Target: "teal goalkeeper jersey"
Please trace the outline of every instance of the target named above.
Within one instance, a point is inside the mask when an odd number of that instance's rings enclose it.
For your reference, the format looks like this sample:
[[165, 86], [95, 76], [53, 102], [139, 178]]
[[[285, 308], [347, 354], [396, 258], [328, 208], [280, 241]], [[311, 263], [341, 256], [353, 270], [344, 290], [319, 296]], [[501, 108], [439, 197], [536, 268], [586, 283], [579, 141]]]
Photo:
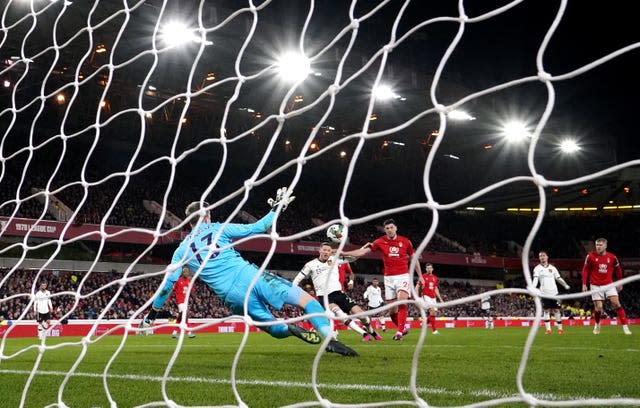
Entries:
[[[176, 268], [176, 274], [182, 269], [180, 265], [186, 265], [194, 272], [198, 271], [204, 263], [199, 277], [213, 289], [220, 298], [224, 301], [232, 287], [243, 282], [250, 282], [258, 271], [256, 267], [244, 259], [233, 247], [229, 247], [233, 240], [266, 232], [272, 225], [275, 212], [271, 211], [253, 224], [228, 224], [220, 231], [224, 224], [219, 223], [202, 224], [192, 230], [175, 251], [172, 258], [172, 263]], [[211, 246], [219, 233], [221, 233], [209, 255]]]

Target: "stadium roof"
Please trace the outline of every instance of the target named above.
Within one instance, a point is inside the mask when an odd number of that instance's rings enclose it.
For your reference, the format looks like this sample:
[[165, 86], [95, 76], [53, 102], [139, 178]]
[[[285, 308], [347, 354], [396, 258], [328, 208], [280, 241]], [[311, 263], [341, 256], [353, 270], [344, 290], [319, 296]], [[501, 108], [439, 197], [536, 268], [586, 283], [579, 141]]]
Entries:
[[[575, 71], [626, 46], [639, 46], [640, 36], [630, 12], [583, 2], [568, 2], [562, 19], [543, 54], [544, 70], [554, 77], [552, 92], [546, 83], [537, 79], [536, 56], [562, 2], [464, 2], [466, 15], [474, 20], [465, 24], [461, 39], [440, 72], [438, 67], [460, 28], [459, 21], [429, 20], [440, 16], [458, 17], [458, 2], [411, 2], [398, 25], [397, 39], [415, 29], [390, 51], [382, 77], [400, 97], [374, 104], [375, 121], [366, 121], [371, 92], [382, 58], [375, 55], [389, 41], [393, 23], [403, 7], [403, 2], [359, 2], [353, 12], [360, 20], [354, 48], [349, 48], [349, 30], [348, 1], [316, 1], [304, 43], [308, 55], [318, 55], [313, 64], [314, 75], [289, 94], [291, 84], [281, 83], [270, 73], [245, 81], [235, 101], [237, 57], [249, 35], [254, 34], [237, 66], [248, 77], [270, 66], [279, 52], [297, 46], [310, 6], [305, 2], [262, 2], [257, 5], [257, 24], [252, 34], [253, 14], [234, 1], [207, 2], [191, 1], [142, 1], [129, 4], [130, 12], [125, 12], [122, 1], [79, 2], [49, 2], [33, 0], [34, 14], [21, 1], [5, 5], [7, 31], [0, 48], [3, 61], [0, 76], [14, 83], [23, 77], [23, 84], [0, 104], [2, 121], [7, 125], [13, 98], [17, 107], [37, 99], [42, 85], [47, 95], [57, 90], [72, 92], [74, 79], [81, 83], [76, 106], [68, 111], [66, 131], [91, 133], [106, 80], [110, 112], [101, 114], [110, 149], [130, 152], [137, 147], [140, 129], [136, 114], [117, 114], [141, 104], [154, 115], [146, 130], [154, 138], [152, 143], [145, 142], [141, 151], [148, 162], [159, 156], [168, 155], [178, 132], [178, 154], [196, 147], [204, 159], [219, 163], [221, 149], [207, 150], [198, 145], [207, 137], [218, 137], [225, 107], [230, 106], [226, 129], [232, 161], [237, 168], [261, 155], [277, 130], [276, 116], [284, 101], [284, 112], [301, 112], [287, 120], [265, 168], [273, 170], [296, 156], [331, 102], [328, 96], [313, 104], [336, 78], [341, 58], [349, 52], [342, 71], [343, 85], [316, 139], [320, 147], [334, 146], [319, 159], [332, 162], [317, 169], [330, 173], [339, 186], [347, 171], [337, 153], [345, 149], [347, 161], [357, 149], [358, 133], [366, 122], [370, 133], [399, 129], [367, 140], [355, 170], [355, 181], [386, 195], [406, 191], [411, 200], [424, 200], [425, 162], [438, 137], [431, 134], [442, 125], [436, 111], [419, 116], [433, 107], [431, 88], [437, 78], [434, 93], [439, 103], [449, 105], [469, 95], [521, 78], [535, 79], [469, 99], [461, 107], [476, 119], [464, 122], [449, 121], [427, 177], [436, 202], [448, 204], [506, 178], [531, 175], [527, 161], [530, 138], [517, 147], [506, 143], [501, 130], [506, 121], [520, 119], [532, 133], [552, 99], [554, 104], [532, 158], [537, 171], [557, 185], [639, 158], [640, 150], [635, 140], [639, 53], [635, 48], [584, 72]], [[638, 204], [639, 174], [635, 169], [622, 169], [568, 186], [547, 187], [549, 207]], [[515, 182], [463, 204], [497, 210], [509, 207], [536, 207], [538, 192], [532, 182]], [[197, 27], [200, 16], [209, 46], [192, 41], [175, 49], [164, 49], [154, 31], [161, 12], [166, 20], [181, 18], [191, 27]], [[39, 137], [52, 137], [60, 126], [61, 114], [52, 111], [39, 119], [39, 126], [52, 128]], [[583, 148], [573, 156], [561, 154], [556, 145], [568, 136], [576, 139]], [[28, 109], [18, 113], [14, 129], [28, 129], [35, 113]], [[490, 18], [477, 18], [503, 5], [509, 10]], [[53, 47], [53, 26], [56, 22], [56, 42], [60, 48]], [[235, 173], [247, 178], [255, 168]], [[363, 68], [364, 72], [347, 83], [346, 79]], [[182, 116], [189, 121], [180, 129], [178, 123]], [[84, 28], [89, 20], [94, 28], [90, 33]]]

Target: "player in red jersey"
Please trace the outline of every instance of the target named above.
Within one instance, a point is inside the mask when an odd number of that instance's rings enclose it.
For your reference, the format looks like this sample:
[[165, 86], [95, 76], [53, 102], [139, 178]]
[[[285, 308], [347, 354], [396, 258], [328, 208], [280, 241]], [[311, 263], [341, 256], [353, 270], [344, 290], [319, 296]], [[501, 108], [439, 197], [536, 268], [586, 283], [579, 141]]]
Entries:
[[[378, 251], [382, 253], [386, 303], [390, 303], [396, 300], [405, 300], [410, 298], [410, 289], [413, 285], [409, 272], [409, 266], [411, 257], [414, 253], [412, 242], [406, 237], [397, 234], [397, 227], [393, 219], [386, 219], [383, 224], [386, 235], [381, 237], [359, 249], [342, 253], [346, 256], [361, 257], [373, 251]], [[401, 304], [389, 310], [391, 319], [398, 326], [398, 330], [392, 340], [400, 340], [409, 333], [405, 328], [407, 317], [407, 304]], [[420, 278], [422, 274], [419, 262], [415, 262], [415, 270]]]
[[595, 290], [592, 295], [592, 299], [594, 304], [594, 316], [595, 322], [593, 333], [600, 334], [600, 321], [603, 310], [603, 302], [605, 298], [609, 300], [616, 312], [620, 324], [622, 324], [623, 330], [626, 335], [632, 335], [627, 323], [626, 314], [619, 301], [618, 292], [622, 290], [622, 285], [615, 286], [605, 289], [600, 287], [614, 283], [613, 277], [614, 271], [616, 276], [616, 280], [620, 280], [623, 276], [623, 272], [617, 257], [612, 253], [606, 251], [607, 247], [607, 240], [604, 238], [598, 238], [595, 242], [595, 250], [587, 254], [582, 272], [582, 291]]
[[[354, 274], [352, 269], [349, 263], [342, 263], [338, 265], [338, 272], [340, 284], [343, 291], [348, 290], [352, 290], [354, 285], [355, 274]], [[332, 256], [335, 256], [337, 249], [332, 247]], [[347, 277], [350, 279], [347, 281]]]
[[[183, 267], [181, 275], [176, 282], [173, 288], [175, 295], [175, 300], [178, 307], [178, 316], [175, 323], [181, 323], [183, 313], [186, 309], [185, 319], [185, 323], [188, 327], [188, 305], [186, 299], [188, 293], [188, 289], [191, 282], [191, 271], [187, 266]], [[178, 330], [174, 330], [171, 337], [178, 338]], [[188, 335], [189, 338], [194, 338], [195, 334], [189, 330]]]
[[437, 335], [439, 333], [436, 327], [437, 299], [442, 303], [443, 301], [440, 294], [437, 275], [433, 274], [434, 269], [432, 263], [425, 263], [425, 274], [422, 275], [422, 280], [418, 281], [415, 288], [416, 292], [420, 293], [420, 288], [422, 288], [422, 297], [426, 304], [429, 311], [429, 315], [427, 319], [428, 324], [431, 326], [433, 334]]

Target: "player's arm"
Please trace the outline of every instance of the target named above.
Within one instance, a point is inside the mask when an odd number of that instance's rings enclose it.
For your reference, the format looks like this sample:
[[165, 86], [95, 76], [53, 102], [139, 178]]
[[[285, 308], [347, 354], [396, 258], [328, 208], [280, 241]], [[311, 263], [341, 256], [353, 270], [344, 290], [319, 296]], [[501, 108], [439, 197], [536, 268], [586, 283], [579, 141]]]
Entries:
[[371, 245], [369, 242], [362, 247], [358, 249], [355, 250], [342, 252], [342, 256], [346, 258], [351, 257], [355, 258], [359, 258], [371, 252], [372, 252]]
[[585, 259], [585, 263], [584, 263], [581, 276], [582, 278], [582, 291], [588, 291], [588, 288], [587, 284], [589, 276], [590, 265], [590, 261], [589, 256], [588, 254]]
[[420, 291], [424, 284], [424, 280], [421, 274], [420, 277], [417, 282], [415, 286], [415, 290], [418, 294], [422, 293]]
[[51, 299], [49, 299], [51, 298], [47, 299], [48, 309], [49, 309], [49, 313], [53, 313], [53, 308]]
[[435, 293], [440, 302], [442, 303], [444, 302], [442, 298], [439, 290], [439, 286], [436, 286], [435, 291]]
[[348, 264], [346, 265], [348, 273], [348, 277], [349, 281], [347, 282], [347, 286], [349, 290], [353, 289], [355, 280], [355, 275], [350, 265]]
[[535, 269], [534, 267], [533, 275], [532, 286], [533, 288], [537, 288], [539, 283], [539, 271], [537, 267]]
[[300, 282], [302, 282], [308, 275], [310, 271], [310, 268], [308, 263], [307, 263], [294, 279], [292, 283], [293, 286], [299, 286]]
[[[617, 257], [615, 259], [613, 270], [614, 273], [617, 281], [621, 280], [623, 277], [623, 271], [620, 263]], [[617, 285], [617, 290], [620, 291], [622, 290], [622, 285]]]
[[557, 269], [554, 268], [554, 273], [556, 282], [558, 282], [565, 290], [569, 290], [570, 288], [570, 287], [562, 277]]

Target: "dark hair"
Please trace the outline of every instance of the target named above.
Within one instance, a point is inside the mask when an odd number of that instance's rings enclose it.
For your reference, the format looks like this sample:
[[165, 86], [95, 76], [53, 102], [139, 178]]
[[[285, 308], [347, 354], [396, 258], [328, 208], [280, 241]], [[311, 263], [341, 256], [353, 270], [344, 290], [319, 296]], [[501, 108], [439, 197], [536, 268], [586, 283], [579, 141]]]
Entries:
[[394, 219], [393, 218], [389, 218], [389, 219], [384, 220], [382, 225], [385, 226], [389, 224], [393, 224], [395, 225], [396, 223]]
[[333, 248], [335, 246], [331, 245], [333, 244], [327, 241], [321, 243], [321, 247], [324, 246], [328, 246]]
[[425, 268], [428, 266], [432, 266], [433, 268], [433, 264], [431, 263], [425, 263]]
[[538, 256], [539, 255], [543, 253], [548, 256], [549, 256], [548, 252], [545, 250], [541, 250], [538, 252]]

